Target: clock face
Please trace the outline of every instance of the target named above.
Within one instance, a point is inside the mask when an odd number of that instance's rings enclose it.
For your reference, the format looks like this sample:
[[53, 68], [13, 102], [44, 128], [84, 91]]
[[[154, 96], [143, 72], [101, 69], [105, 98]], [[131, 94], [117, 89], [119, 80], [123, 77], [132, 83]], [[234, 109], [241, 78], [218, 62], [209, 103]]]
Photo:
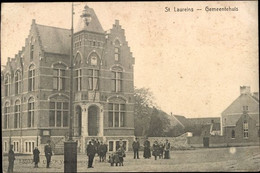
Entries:
[[96, 55], [92, 55], [91, 58], [91, 65], [97, 65], [97, 56]]

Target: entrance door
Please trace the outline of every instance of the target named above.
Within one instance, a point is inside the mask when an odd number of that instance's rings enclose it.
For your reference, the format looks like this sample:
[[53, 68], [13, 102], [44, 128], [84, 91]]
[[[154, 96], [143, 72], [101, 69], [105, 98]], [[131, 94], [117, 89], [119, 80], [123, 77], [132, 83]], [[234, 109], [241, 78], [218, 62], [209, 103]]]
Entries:
[[91, 136], [97, 136], [98, 132], [98, 120], [97, 122], [98, 118], [97, 120], [98, 114], [98, 108], [95, 106], [91, 106], [90, 108], [89, 106], [88, 113], [88, 135]]
[[209, 137], [203, 137], [203, 146], [205, 147], [209, 147]]

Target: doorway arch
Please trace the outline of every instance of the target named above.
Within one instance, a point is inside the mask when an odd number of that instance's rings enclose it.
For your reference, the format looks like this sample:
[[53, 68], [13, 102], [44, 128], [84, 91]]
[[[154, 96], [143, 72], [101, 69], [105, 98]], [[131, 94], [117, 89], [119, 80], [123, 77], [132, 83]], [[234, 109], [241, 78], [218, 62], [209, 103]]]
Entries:
[[89, 107], [88, 110], [88, 135], [91, 136], [97, 136], [99, 131], [99, 108], [97, 106], [93, 105]]

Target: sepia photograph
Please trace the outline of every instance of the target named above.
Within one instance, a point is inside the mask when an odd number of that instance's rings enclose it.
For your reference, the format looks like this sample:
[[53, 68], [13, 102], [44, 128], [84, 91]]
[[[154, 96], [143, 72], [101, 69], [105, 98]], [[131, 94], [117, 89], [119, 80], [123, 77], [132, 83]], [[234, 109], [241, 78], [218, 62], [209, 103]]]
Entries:
[[260, 172], [259, 79], [258, 1], [171, 1], [85, 2], [55, 2], [1, 3], [1, 97], [2, 173], [43, 173], [112, 172]]

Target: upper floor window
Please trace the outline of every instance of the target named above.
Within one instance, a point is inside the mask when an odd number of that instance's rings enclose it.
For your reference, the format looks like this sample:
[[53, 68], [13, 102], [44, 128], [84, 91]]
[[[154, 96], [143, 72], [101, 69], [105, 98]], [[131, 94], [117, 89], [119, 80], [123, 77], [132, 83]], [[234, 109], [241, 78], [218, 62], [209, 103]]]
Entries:
[[34, 50], [34, 48], [33, 37], [31, 38], [30, 49], [30, 60], [33, 60]]
[[56, 101], [51, 101], [50, 104], [49, 121], [49, 126], [52, 127], [67, 127], [68, 125], [68, 109], [69, 111], [68, 104], [69, 106], [68, 102]]
[[243, 106], [243, 111], [248, 111], [248, 106]]
[[89, 90], [97, 90], [99, 89], [99, 85], [98, 81], [99, 77], [99, 70], [97, 69], [89, 69], [88, 72], [88, 76]]
[[15, 94], [20, 94], [21, 92], [22, 75], [20, 71], [17, 71], [15, 74]]
[[109, 103], [109, 118], [108, 116], [109, 121], [108, 124], [109, 122], [109, 127], [124, 127], [125, 125], [125, 104], [113, 103]]
[[54, 66], [53, 73], [53, 89], [56, 90], [64, 90], [65, 88], [65, 68], [66, 67], [62, 66], [58, 65], [60, 66]]
[[35, 89], [35, 69], [34, 65], [31, 65], [29, 68], [28, 83], [28, 90], [30, 91], [34, 91]]
[[231, 134], [231, 138], [234, 139], [235, 137], [235, 130], [232, 130]]
[[20, 102], [18, 99], [15, 103], [15, 107], [14, 118], [14, 128], [19, 128], [20, 126], [20, 119], [21, 109]]
[[5, 77], [4, 83], [5, 89], [5, 96], [9, 96], [10, 94], [11, 82], [11, 78], [10, 74], [6, 74]]
[[10, 108], [10, 104], [8, 101], [6, 104], [5, 102], [4, 111], [4, 129], [10, 128], [9, 127], [9, 122]]
[[34, 127], [34, 113], [35, 105], [34, 98], [31, 97], [28, 102], [28, 112], [27, 123], [27, 127]]
[[75, 82], [76, 86], [76, 91], [81, 91], [82, 87], [82, 70], [80, 69], [76, 69], [76, 75], [75, 80], [76, 78], [76, 84]]
[[248, 124], [247, 120], [244, 120], [243, 127], [243, 134], [244, 138], [248, 138], [249, 136], [248, 128]]
[[117, 39], [115, 42], [115, 61], [119, 61], [120, 59], [120, 43]]
[[122, 90], [123, 85], [122, 74], [122, 69], [117, 70], [119, 69], [115, 70], [113, 70], [112, 73], [113, 76], [112, 81], [112, 90], [115, 92], [121, 92]]

